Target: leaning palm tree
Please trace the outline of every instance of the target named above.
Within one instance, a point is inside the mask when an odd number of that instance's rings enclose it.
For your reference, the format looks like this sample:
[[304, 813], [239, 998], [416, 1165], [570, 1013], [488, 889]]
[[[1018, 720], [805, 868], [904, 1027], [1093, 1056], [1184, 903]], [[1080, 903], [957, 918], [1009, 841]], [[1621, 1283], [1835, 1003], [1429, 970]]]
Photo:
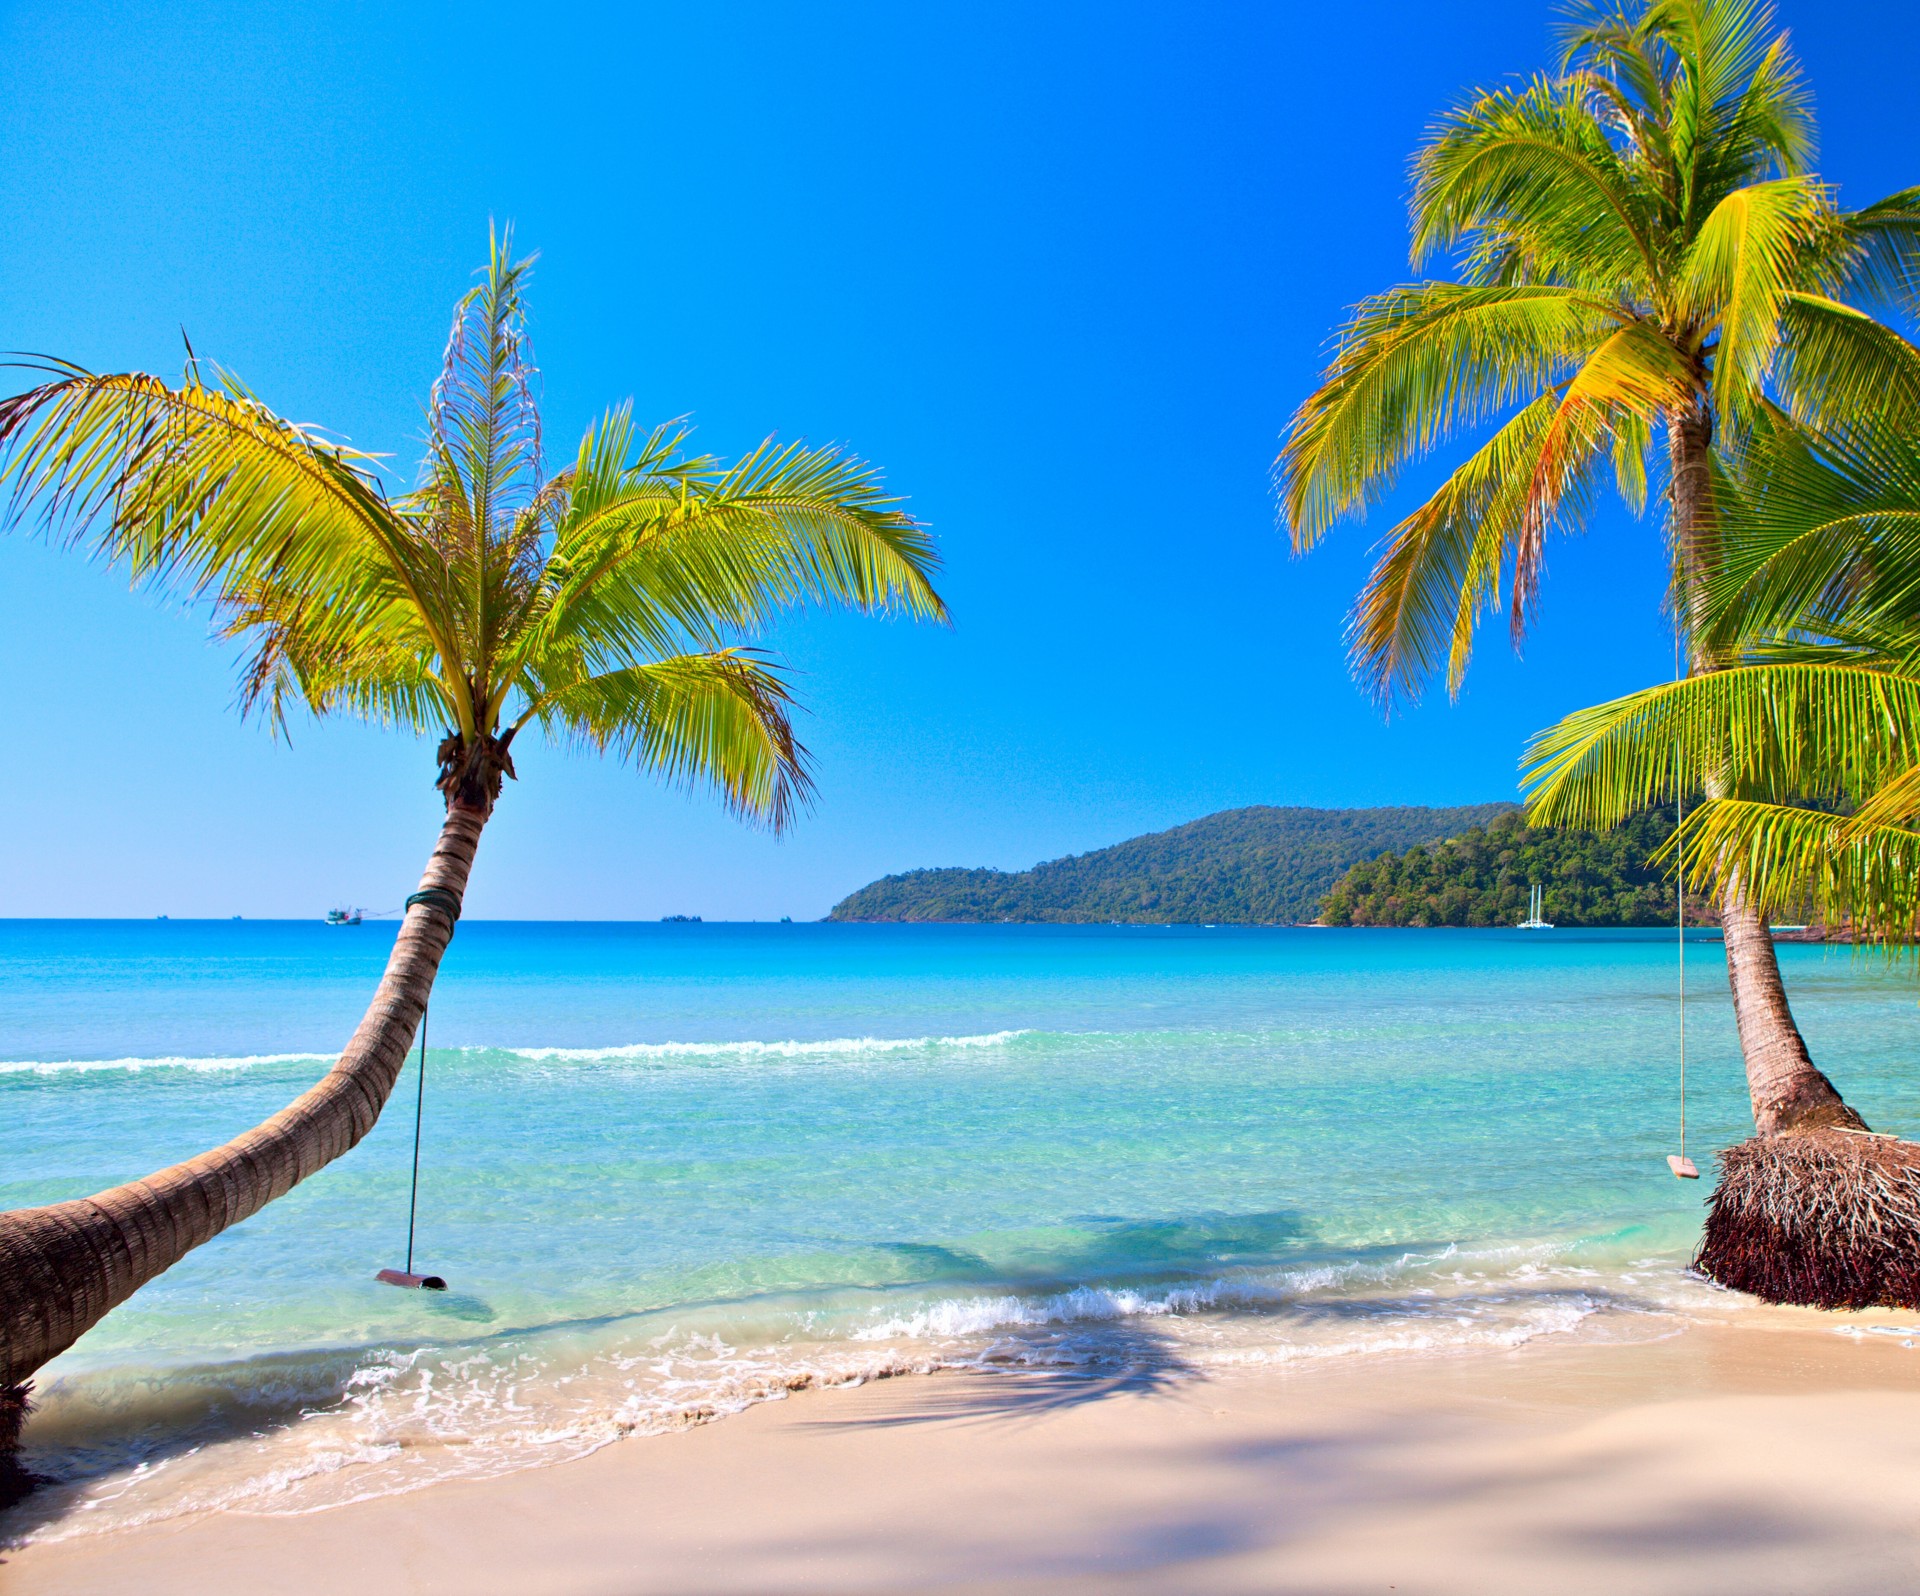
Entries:
[[864, 465], [833, 449], [765, 445], [731, 467], [685, 452], [683, 428], [637, 431], [623, 409], [594, 425], [564, 468], [545, 476], [522, 301], [528, 267], [499, 239], [482, 283], [461, 301], [428, 412], [427, 453], [417, 489], [390, 499], [365, 457], [277, 416], [234, 381], [206, 381], [196, 364], [177, 388], [143, 374], [101, 375], [43, 362], [41, 384], [0, 404], [0, 459], [17, 497], [146, 581], [208, 601], [224, 635], [245, 643], [243, 700], [276, 724], [298, 706], [442, 735], [436, 756], [446, 818], [367, 1014], [327, 1075], [283, 1110], [220, 1148], [90, 1197], [0, 1215], [0, 1422], [21, 1408], [26, 1378], [145, 1282], [352, 1148], [372, 1127], [393, 1086], [459, 916], [476, 850], [525, 728], [614, 755], [673, 780], [712, 786], [735, 813], [781, 828], [809, 789], [782, 671], [737, 640], [784, 607], [811, 599], [938, 619], [932, 540]]
[[[1828, 424], [1812, 429], [1771, 410], [1748, 432], [1733, 472], [1720, 484], [1724, 560], [1706, 583], [1711, 646], [1734, 664], [1717, 673], [1644, 691], [1570, 716], [1534, 741], [1529, 776], [1533, 812], [1547, 822], [1608, 825], [1650, 803], [1705, 787], [1719, 794], [1693, 813], [1674, 844], [1683, 876], [1742, 898], [1761, 912], [1812, 913], [1892, 952], [1920, 932], [1920, 348], [1863, 317], [1796, 308], [1788, 343], [1847, 340], [1853, 388]], [[1725, 1152], [1698, 1263], [1718, 1280], [1775, 1299], [1854, 1307], [1879, 1302], [1920, 1308], [1920, 1146], [1762, 1122], [1762, 1136]]]
[[[1443, 437], [1498, 420], [1489, 438], [1386, 536], [1349, 626], [1355, 673], [1387, 704], [1442, 671], [1457, 692], [1482, 618], [1504, 605], [1516, 647], [1534, 620], [1549, 534], [1581, 528], [1608, 481], [1637, 513], [1664, 465], [1674, 609], [1696, 675], [1729, 663], [1692, 619], [1720, 554], [1712, 469], [1717, 446], [1747, 429], [1779, 367], [1783, 311], [1908, 295], [1920, 281], [1920, 188], [1848, 214], [1807, 166], [1813, 137], [1809, 105], [1794, 58], [1760, 0], [1636, 0], [1584, 11], [1568, 31], [1559, 74], [1481, 94], [1447, 117], [1415, 160], [1411, 209], [1415, 265], [1444, 253], [1460, 275], [1392, 289], [1361, 304], [1345, 328], [1323, 383], [1297, 411], [1276, 466], [1276, 484], [1297, 552], [1310, 549], [1339, 518], [1364, 510]], [[1859, 1121], [1812, 1062], [1789, 1012], [1765, 921], [1731, 876], [1718, 897], [1736, 1013], [1757, 1119], [1764, 1126]], [[1847, 387], [1845, 365], [1823, 365], [1809, 343], [1795, 371], [1801, 403]]]

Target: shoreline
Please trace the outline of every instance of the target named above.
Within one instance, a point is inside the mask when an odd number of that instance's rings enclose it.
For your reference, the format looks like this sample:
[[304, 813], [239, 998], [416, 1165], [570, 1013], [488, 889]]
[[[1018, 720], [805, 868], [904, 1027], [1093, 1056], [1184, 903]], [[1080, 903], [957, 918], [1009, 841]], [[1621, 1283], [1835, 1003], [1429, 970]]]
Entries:
[[169, 1596], [240, 1584], [257, 1592], [603, 1592], [974, 1588], [1315, 1591], [1832, 1591], [1920, 1587], [1920, 1541], [1911, 1534], [1911, 1503], [1920, 1492], [1920, 1351], [1911, 1316], [1759, 1310], [1645, 1343], [1547, 1337], [1512, 1351], [1410, 1355], [1343, 1367], [1289, 1367], [1171, 1380], [1038, 1372], [947, 1372], [795, 1394], [683, 1432], [622, 1440], [585, 1458], [287, 1517], [232, 1510], [0, 1552], [0, 1592], [47, 1596], [130, 1590]]

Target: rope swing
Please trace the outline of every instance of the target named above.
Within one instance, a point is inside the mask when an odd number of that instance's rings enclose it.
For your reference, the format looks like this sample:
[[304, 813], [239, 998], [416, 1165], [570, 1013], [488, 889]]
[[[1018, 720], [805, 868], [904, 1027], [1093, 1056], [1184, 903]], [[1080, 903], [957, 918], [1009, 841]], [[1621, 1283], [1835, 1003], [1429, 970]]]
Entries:
[[420, 1031], [419, 1063], [417, 1073], [416, 1120], [414, 1131], [407, 1234], [406, 1264], [404, 1270], [381, 1269], [375, 1278], [384, 1283], [413, 1289], [446, 1290], [446, 1280], [436, 1275], [416, 1275], [413, 1271], [421, 1134], [423, 1117], [427, 1048], [427, 1029], [428, 1009], [423, 1007]]
[[[447, 1290], [447, 1282], [439, 1275], [422, 1275], [413, 1273], [422, 1124], [423, 1120], [429, 1005], [423, 1005], [420, 1027], [420, 1041], [407, 1236], [406, 1263], [403, 1270], [380, 1269], [375, 1277], [378, 1281], [403, 1288], [436, 1290]], [[461, 901], [456, 894], [442, 888], [427, 888], [408, 896], [405, 905], [406, 910], [418, 905], [437, 911], [446, 917], [450, 927], [457, 923], [461, 912]]]

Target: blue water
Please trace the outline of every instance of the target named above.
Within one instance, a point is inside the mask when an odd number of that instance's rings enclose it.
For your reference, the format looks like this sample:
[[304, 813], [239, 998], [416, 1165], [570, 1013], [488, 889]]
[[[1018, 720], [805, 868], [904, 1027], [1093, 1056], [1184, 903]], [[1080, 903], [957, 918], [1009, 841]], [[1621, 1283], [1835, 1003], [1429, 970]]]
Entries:
[[[445, 1296], [393, 1291], [371, 1275], [404, 1259], [416, 1065], [362, 1147], [143, 1290], [46, 1372], [32, 1454], [67, 1484], [34, 1507], [33, 1533], [60, 1533], [229, 1503], [287, 1511], [575, 1454], [618, 1436], [695, 1422], [805, 1383], [980, 1360], [1215, 1374], [1276, 1361], [1469, 1352], [1555, 1334], [1644, 1336], [1737, 1304], [1684, 1276], [1705, 1193], [1664, 1170], [1677, 1143], [1675, 946], [1671, 934], [789, 925], [466, 924], [453, 943], [431, 1006], [416, 1265], [452, 1282]], [[0, 922], [0, 1207], [74, 1197], [193, 1154], [265, 1117], [317, 1077], [361, 1014], [393, 935], [380, 924]], [[1797, 1012], [1820, 1061], [1879, 1129], [1920, 1129], [1920, 1025], [1913, 976], [1821, 948], [1781, 950]], [[1689, 1150], [1700, 1156], [1750, 1130], [1717, 940], [1688, 947]]]

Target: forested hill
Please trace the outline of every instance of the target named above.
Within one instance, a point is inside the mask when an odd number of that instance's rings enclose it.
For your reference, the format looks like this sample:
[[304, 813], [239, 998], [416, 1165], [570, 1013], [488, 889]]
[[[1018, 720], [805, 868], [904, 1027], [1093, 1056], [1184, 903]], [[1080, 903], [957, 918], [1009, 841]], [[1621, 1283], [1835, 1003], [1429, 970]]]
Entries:
[[[1648, 861], [1672, 835], [1675, 817], [1670, 809], [1650, 811], [1606, 832], [1538, 829], [1528, 826], [1519, 812], [1509, 812], [1436, 846], [1417, 846], [1354, 864], [1329, 893], [1322, 906], [1322, 920], [1331, 925], [1420, 926], [1513, 926], [1526, 917], [1531, 884], [1543, 886], [1544, 918], [1563, 927], [1672, 925], [1674, 906], [1672, 877]], [[1714, 923], [1711, 906], [1689, 899], [1689, 923]]]
[[1515, 808], [1495, 803], [1449, 808], [1320, 809], [1262, 806], [1226, 811], [1086, 854], [1054, 860], [1020, 872], [964, 868], [924, 869], [886, 877], [850, 894], [827, 918], [847, 921], [1230, 923], [1253, 924], [1294, 923], [1314, 920], [1322, 897], [1349, 866], [1380, 853], [1440, 841]]

